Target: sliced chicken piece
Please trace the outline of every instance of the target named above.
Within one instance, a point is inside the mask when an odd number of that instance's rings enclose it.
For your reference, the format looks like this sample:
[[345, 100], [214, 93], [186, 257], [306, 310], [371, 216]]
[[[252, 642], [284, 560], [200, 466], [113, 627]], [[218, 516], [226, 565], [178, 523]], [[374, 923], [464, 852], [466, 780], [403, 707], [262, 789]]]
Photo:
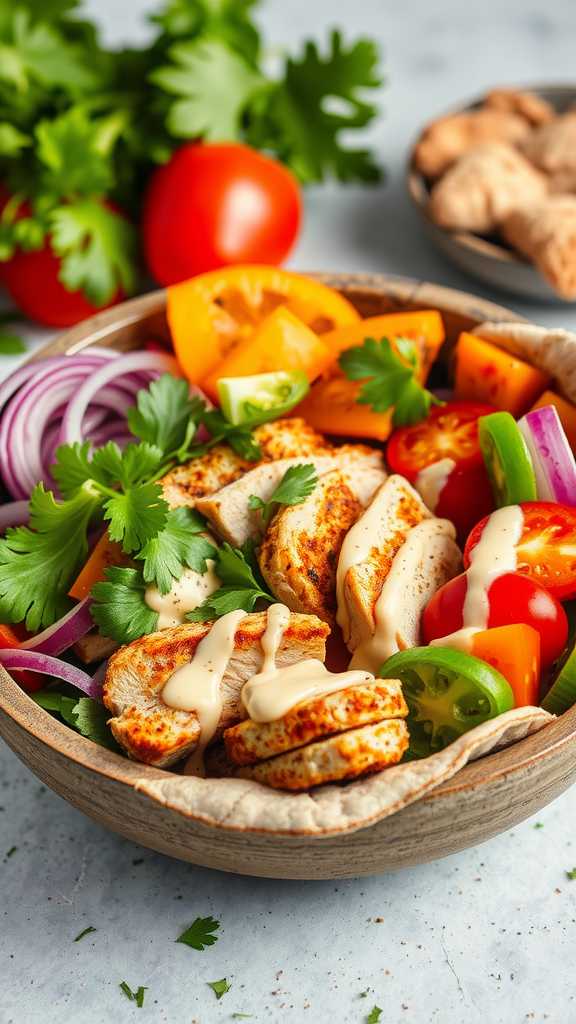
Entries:
[[[109, 722], [113, 735], [131, 758], [161, 767], [167, 767], [193, 751], [199, 739], [201, 730], [197, 714], [171, 708], [162, 699], [162, 691], [169, 678], [177, 669], [190, 662], [199, 643], [209, 632], [213, 624], [209, 623], [190, 623], [145, 636], [122, 648], [110, 658], [104, 686], [104, 703], [113, 716]], [[243, 714], [240, 695], [243, 684], [260, 670], [263, 660], [261, 641], [267, 622], [267, 612], [246, 615], [240, 622], [235, 632], [235, 649], [229, 661], [221, 685], [222, 712], [214, 737], [219, 738], [225, 729], [239, 721]], [[316, 658], [324, 662], [326, 640], [329, 630], [325, 623], [312, 616], [292, 614], [275, 658], [278, 667], [294, 664], [305, 658]]]
[[319, 476], [335, 469], [345, 468], [347, 474], [361, 481], [364, 470], [370, 471], [365, 480], [360, 483], [358, 494], [361, 504], [366, 504], [368, 500], [367, 494], [376, 487], [374, 472], [383, 473], [383, 457], [381, 452], [364, 445], [346, 445], [339, 449], [284, 459], [268, 464], [262, 464], [248, 472], [243, 477], [210, 496], [197, 501], [196, 506], [201, 513], [206, 516], [211, 526], [219, 536], [237, 548], [250, 537], [257, 541], [261, 539], [263, 531], [262, 511], [258, 510], [252, 511], [248, 508], [250, 495], [256, 495], [264, 502], [268, 502], [289, 467], [300, 464], [313, 464]]
[[331, 782], [353, 778], [380, 771], [389, 766], [398, 763], [408, 746], [408, 732], [405, 722], [400, 718], [356, 728], [264, 761], [255, 765], [239, 767], [235, 773], [236, 777], [251, 779], [269, 787], [296, 791]]
[[298, 705], [292, 709], [282, 718], [270, 723], [259, 723], [248, 719], [227, 730], [224, 735], [227, 754], [232, 761], [238, 764], [252, 764], [260, 760], [301, 747], [319, 738], [376, 722], [405, 717], [408, 711], [399, 680], [378, 680], [374, 682], [355, 685]]
[[372, 464], [371, 458], [356, 458], [348, 450], [340, 456], [346, 468], [332, 470], [322, 475], [312, 494], [301, 504], [281, 507], [266, 530], [259, 556], [260, 568], [273, 594], [292, 610], [316, 615], [331, 625], [336, 619], [336, 569], [342, 544], [348, 531], [386, 478], [383, 468]]
[[162, 478], [163, 496], [173, 508], [182, 505], [194, 507], [198, 499], [211, 494], [241, 477], [259, 465], [290, 457], [311, 455], [319, 451], [332, 450], [330, 443], [299, 418], [289, 418], [267, 423], [255, 429], [254, 436], [262, 448], [262, 460], [258, 463], [248, 462], [240, 456], [226, 443], [217, 444], [205, 455], [175, 469]]
[[[398, 475], [392, 475], [379, 490], [368, 508], [349, 533], [343, 546], [338, 567], [339, 622], [342, 626], [349, 649], [354, 652], [360, 645], [367, 645], [376, 632], [377, 620], [380, 635], [384, 642], [392, 636], [391, 651], [418, 646], [420, 639], [420, 621], [423, 608], [434, 592], [461, 570], [461, 554], [454, 540], [455, 530], [450, 522], [435, 518], [409, 483]], [[430, 527], [399, 557], [412, 528], [427, 520], [434, 520]], [[394, 566], [394, 589], [388, 587], [377, 617], [376, 606]], [[368, 670], [376, 672], [385, 658], [381, 657], [379, 663]], [[367, 664], [354, 662], [354, 668], [366, 668]]]

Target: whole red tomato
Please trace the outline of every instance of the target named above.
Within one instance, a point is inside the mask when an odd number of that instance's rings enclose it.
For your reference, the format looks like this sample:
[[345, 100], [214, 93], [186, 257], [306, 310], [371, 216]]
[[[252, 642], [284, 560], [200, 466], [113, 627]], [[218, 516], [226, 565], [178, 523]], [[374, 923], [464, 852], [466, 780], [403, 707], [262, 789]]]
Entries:
[[145, 256], [149, 269], [159, 283], [166, 286], [226, 265], [238, 263], [278, 264], [284, 260], [297, 236], [301, 215], [300, 189], [294, 176], [281, 164], [244, 145], [189, 143], [177, 150], [168, 162], [153, 173], [145, 195], [143, 213], [143, 233]]
[[[21, 311], [31, 318], [43, 324], [58, 328], [71, 326], [103, 309], [124, 300], [127, 296], [119, 289], [109, 302], [103, 306], [97, 307], [86, 298], [81, 290], [73, 292], [68, 291], [59, 279], [61, 260], [54, 254], [48, 237], [41, 250], [27, 252], [18, 247], [11, 259], [0, 263], [0, 281]], [[31, 215], [30, 205], [25, 201], [18, 210], [17, 219]], [[9, 199], [9, 193], [0, 186], [0, 213]], [[117, 204], [111, 204], [117, 212], [121, 212]]]

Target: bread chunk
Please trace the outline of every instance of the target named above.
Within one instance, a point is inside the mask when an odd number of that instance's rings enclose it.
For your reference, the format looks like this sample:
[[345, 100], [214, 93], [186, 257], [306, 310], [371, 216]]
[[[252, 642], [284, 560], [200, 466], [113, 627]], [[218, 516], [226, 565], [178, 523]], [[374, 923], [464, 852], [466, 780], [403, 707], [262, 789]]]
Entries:
[[465, 230], [484, 235], [492, 233], [512, 210], [538, 200], [547, 194], [548, 186], [546, 177], [533, 167], [524, 156], [511, 146], [501, 143], [491, 143], [468, 150], [433, 188], [430, 197], [430, 215], [439, 226], [452, 231]]

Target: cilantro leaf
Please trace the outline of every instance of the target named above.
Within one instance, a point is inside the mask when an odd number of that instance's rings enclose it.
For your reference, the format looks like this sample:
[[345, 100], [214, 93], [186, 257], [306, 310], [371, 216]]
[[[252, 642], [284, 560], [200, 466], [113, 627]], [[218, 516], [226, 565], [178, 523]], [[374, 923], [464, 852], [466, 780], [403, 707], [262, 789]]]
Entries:
[[253, 548], [253, 541], [251, 547], [244, 546], [244, 550], [232, 548], [228, 543], [224, 543], [217, 553], [215, 572], [223, 585], [210, 596], [197, 608], [186, 616], [189, 621], [207, 621], [218, 618], [231, 611], [242, 609], [247, 612], [252, 612], [257, 600], [261, 598], [273, 603], [276, 599], [267, 591], [261, 577], [249, 563]]
[[314, 464], [300, 464], [288, 468], [269, 500], [266, 504], [257, 495], [249, 495], [249, 510], [261, 509], [265, 523], [280, 504], [287, 505], [297, 505], [303, 503], [315, 488], [319, 481]]
[[146, 442], [138, 444], [130, 441], [122, 452], [116, 443], [111, 441], [96, 451], [92, 461], [89, 465], [98, 471], [99, 476], [93, 478], [109, 485], [114, 482], [118, 482], [126, 492], [143, 484], [147, 483], [161, 464], [163, 456], [161, 449]]
[[142, 1008], [144, 1003], [145, 992], [148, 991], [148, 987], [142, 987], [141, 985], [135, 993], [129, 987], [126, 982], [121, 982], [119, 986], [127, 997], [132, 1001], [135, 1001], [138, 1008]]
[[212, 988], [215, 993], [218, 1000], [220, 1000], [224, 994], [225, 994], [231, 989], [227, 982], [225, 978], [218, 981], [211, 983], [207, 983], [208, 986]]
[[238, 51], [233, 49], [222, 39], [200, 38], [177, 43], [167, 51], [173, 65], [158, 68], [150, 74], [150, 81], [180, 98], [171, 103], [166, 124], [169, 132], [179, 138], [202, 138], [207, 141], [222, 141], [233, 140], [239, 136], [242, 114], [251, 96], [264, 81], [261, 75]]
[[25, 619], [27, 630], [34, 631], [52, 624], [71, 607], [68, 591], [84, 562], [87, 554], [86, 530], [94, 514], [99, 509], [101, 497], [86, 483], [72, 500], [59, 504], [55, 502], [52, 492], [45, 492], [42, 482], [34, 489], [30, 502], [30, 525], [7, 529], [6, 539], [0, 540], [0, 620], [6, 622], [19, 622]]
[[165, 373], [159, 380], [151, 382], [148, 389], [141, 389], [136, 396], [137, 408], [129, 407], [127, 411], [128, 425], [131, 433], [143, 441], [148, 442], [161, 450], [164, 456], [177, 451], [189, 440], [192, 433], [190, 425], [195, 427], [205, 406], [196, 396], [189, 398], [190, 385], [186, 379], [174, 377], [171, 373]]
[[197, 950], [202, 951], [206, 947], [210, 946], [216, 943], [218, 936], [211, 934], [217, 930], [220, 926], [220, 922], [210, 916], [205, 918], [196, 918], [190, 927], [175, 941], [183, 943]]
[[379, 342], [372, 338], [365, 338], [363, 345], [353, 346], [341, 353], [338, 362], [348, 380], [364, 381], [355, 400], [360, 404], [369, 404], [374, 412], [382, 413], [394, 406], [393, 419], [394, 426], [407, 425], [425, 419], [431, 405], [444, 405], [420, 384], [417, 378], [419, 362], [416, 346], [407, 338], [395, 340], [396, 352], [388, 338], [382, 338]]
[[366, 1019], [366, 1024], [378, 1024], [382, 1013], [382, 1009], [374, 1005], [371, 1011]]
[[89, 926], [80, 933], [74, 940], [74, 942], [78, 942], [89, 933], [97, 931], [97, 929], [92, 926]]
[[107, 139], [104, 148], [101, 141], [103, 120], [91, 119], [81, 106], [75, 105], [53, 119], [43, 118], [35, 127], [36, 147], [36, 156], [44, 166], [41, 180], [55, 196], [71, 198], [79, 193], [83, 195], [102, 195], [114, 182], [114, 173], [110, 153], [113, 139]]
[[57, 712], [67, 724], [76, 729], [77, 719], [75, 712], [75, 707], [77, 703], [77, 698], [71, 697], [47, 687], [30, 695], [34, 702], [45, 710]]
[[202, 415], [202, 421], [212, 435], [212, 444], [225, 439], [231, 446], [235, 452], [248, 461], [258, 461], [262, 456], [261, 446], [256, 441], [252, 431], [249, 427], [232, 425], [219, 410], [206, 410]]
[[258, 31], [250, 20], [249, 10], [258, 0], [220, 0], [216, 3], [210, 0], [169, 0], [168, 4], [160, 14], [151, 16], [151, 21], [160, 25], [169, 37], [190, 37], [198, 35], [223, 40], [251, 61], [257, 58], [260, 43]]
[[17, 355], [26, 352], [26, 346], [21, 337], [13, 333], [0, 330], [0, 355]]
[[156, 631], [158, 622], [158, 612], [153, 611], [145, 602], [144, 595], [147, 585], [143, 578], [142, 569], [123, 568], [110, 566], [103, 571], [108, 581], [96, 583], [92, 588], [91, 595], [95, 602], [90, 608], [92, 616], [99, 628], [100, 634], [122, 644], [128, 643], [142, 636]]
[[124, 552], [129, 553], [137, 550], [160, 533], [165, 527], [169, 508], [168, 504], [162, 497], [162, 485], [148, 483], [132, 489], [127, 493], [117, 492], [104, 503], [104, 519], [110, 521], [109, 534], [111, 540], [121, 542]]
[[58, 278], [69, 292], [81, 290], [90, 301], [97, 305], [102, 305], [109, 301], [120, 288], [128, 295], [134, 292], [137, 282], [137, 232], [135, 226], [125, 217], [97, 199], [81, 198], [55, 208], [49, 214], [52, 250], [62, 260]]
[[110, 717], [110, 712], [105, 706], [95, 699], [88, 697], [81, 697], [75, 705], [73, 712], [76, 718], [75, 726], [81, 734], [100, 746], [110, 750], [118, 751], [119, 747], [114, 738], [107, 723]]
[[13, 11], [10, 21], [6, 20], [5, 40], [0, 43], [0, 78], [16, 88], [18, 93], [26, 94], [35, 82], [47, 87], [63, 86], [75, 89], [91, 89], [98, 83], [94, 73], [86, 64], [78, 47], [66, 41], [57, 28], [42, 21], [33, 24], [29, 12], [21, 5]]
[[14, 157], [19, 155], [23, 149], [32, 145], [33, 141], [31, 137], [21, 132], [15, 125], [8, 121], [0, 121], [0, 156], [7, 157]]
[[144, 560], [143, 577], [147, 583], [155, 581], [162, 597], [169, 592], [174, 581], [180, 580], [184, 564], [197, 573], [203, 573], [207, 571], [206, 559], [216, 559], [217, 551], [213, 544], [200, 534], [207, 529], [203, 518], [196, 510], [181, 506], [168, 511], [165, 527], [156, 536], [145, 544], [135, 557]]
[[88, 460], [92, 442], [86, 441], [82, 444], [76, 442], [71, 445], [62, 445], [57, 448], [55, 454], [56, 464], [50, 467], [53, 476], [61, 493], [68, 499], [73, 497], [87, 480], [94, 480], [106, 486], [114, 482], [109, 473], [104, 470], [98, 468], [98, 463]]
[[375, 106], [360, 100], [358, 89], [373, 89], [381, 84], [377, 73], [378, 53], [372, 40], [360, 39], [347, 49], [343, 46], [340, 33], [334, 30], [331, 39], [330, 50], [325, 58], [320, 55], [314, 42], [308, 41], [300, 61], [287, 59], [284, 81], [269, 85], [256, 94], [248, 112], [247, 125], [247, 141], [258, 148], [270, 149], [286, 162], [304, 183], [321, 181], [328, 172], [341, 181], [356, 180], [374, 182], [380, 179], [380, 170], [371, 160], [368, 150], [349, 150], [340, 146], [339, 133], [343, 130], [365, 128], [377, 113]]

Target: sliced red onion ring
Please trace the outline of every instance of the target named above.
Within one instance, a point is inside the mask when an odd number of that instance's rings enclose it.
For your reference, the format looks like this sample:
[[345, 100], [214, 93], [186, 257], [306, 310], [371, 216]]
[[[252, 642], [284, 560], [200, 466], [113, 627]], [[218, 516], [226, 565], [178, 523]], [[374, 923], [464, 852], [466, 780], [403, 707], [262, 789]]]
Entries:
[[68, 649], [78, 640], [94, 627], [94, 621], [90, 612], [91, 598], [87, 597], [56, 622], [40, 633], [21, 644], [19, 650], [25, 650], [34, 651], [40, 654], [55, 656]]
[[82, 441], [82, 421], [86, 410], [96, 393], [112, 380], [123, 374], [148, 369], [163, 372], [170, 372], [175, 376], [182, 376], [182, 372], [175, 358], [158, 352], [140, 351], [120, 356], [112, 365], [104, 365], [94, 372], [79, 389], [70, 403], [63, 418], [59, 441], [60, 444], [71, 444]]
[[86, 695], [103, 703], [102, 688], [85, 672], [57, 658], [33, 651], [18, 649], [0, 650], [0, 663], [8, 672], [18, 670], [25, 669], [62, 679], [79, 689]]
[[94, 684], [102, 687], [104, 683], [108, 666], [108, 660], [106, 660], [97, 668], [92, 678]]
[[528, 413], [519, 421], [518, 425], [530, 453], [534, 470], [538, 500], [556, 502], [576, 507], [576, 461], [567, 439], [555, 406], [545, 406]]
[[4, 535], [8, 527], [14, 527], [27, 524], [30, 518], [29, 503], [26, 499], [19, 501], [15, 501], [0, 505], [0, 534]]

